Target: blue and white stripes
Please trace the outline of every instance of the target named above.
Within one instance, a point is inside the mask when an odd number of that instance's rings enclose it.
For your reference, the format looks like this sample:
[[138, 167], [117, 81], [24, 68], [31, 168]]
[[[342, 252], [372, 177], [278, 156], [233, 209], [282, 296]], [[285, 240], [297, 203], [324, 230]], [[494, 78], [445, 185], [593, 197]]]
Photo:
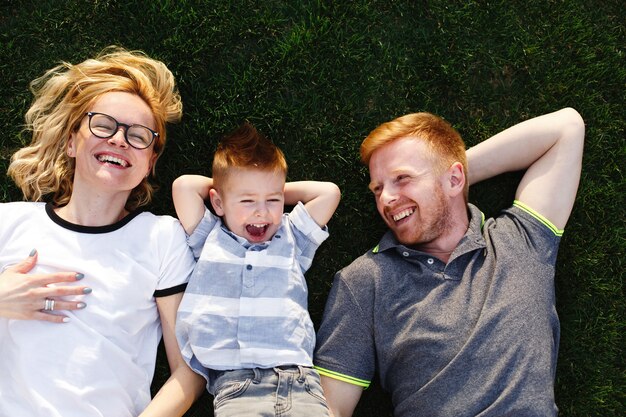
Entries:
[[328, 236], [327, 230], [319, 227], [300, 202], [290, 214], [283, 216], [281, 227], [269, 242], [253, 244], [227, 230], [220, 220], [207, 210], [204, 219], [189, 238], [189, 243], [199, 259], [180, 306], [177, 321], [177, 337], [185, 360], [198, 372], [207, 376], [207, 370], [200, 367], [221, 370], [259, 367], [264, 368], [290, 364], [312, 366], [312, 356], [315, 343], [315, 333], [307, 308], [307, 287], [304, 274], [311, 264], [315, 251]]

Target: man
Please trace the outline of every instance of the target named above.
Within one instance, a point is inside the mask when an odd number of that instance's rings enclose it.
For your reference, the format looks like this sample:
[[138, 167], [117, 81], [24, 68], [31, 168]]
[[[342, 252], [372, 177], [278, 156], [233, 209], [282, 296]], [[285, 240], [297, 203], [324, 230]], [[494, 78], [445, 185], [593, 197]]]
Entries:
[[[382, 125], [370, 133], [361, 146], [361, 158], [370, 168], [370, 186], [379, 212], [389, 229], [376, 247], [336, 274], [318, 336], [315, 361], [330, 408], [335, 417], [351, 416], [362, 393], [378, 373], [382, 387], [391, 393], [395, 417], [434, 416], [556, 416], [553, 388], [559, 339], [559, 324], [555, 309], [554, 268], [561, 234], [573, 206], [580, 175], [585, 125], [576, 110], [565, 109], [515, 125], [467, 151], [467, 159], [461, 137], [448, 123], [429, 113], [410, 114]], [[497, 218], [485, 220], [478, 208], [467, 202], [467, 186], [506, 171], [527, 169], [516, 191], [515, 203]]]

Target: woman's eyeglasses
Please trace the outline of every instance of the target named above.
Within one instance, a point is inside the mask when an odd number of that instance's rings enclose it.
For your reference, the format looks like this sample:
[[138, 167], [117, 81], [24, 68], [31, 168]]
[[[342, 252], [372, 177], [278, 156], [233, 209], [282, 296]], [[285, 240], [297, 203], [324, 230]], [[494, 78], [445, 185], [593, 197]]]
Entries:
[[132, 147], [138, 149], [144, 149], [150, 146], [154, 140], [159, 134], [151, 129], [142, 125], [137, 124], [129, 125], [119, 122], [113, 117], [103, 113], [93, 112], [87, 112], [86, 114], [89, 118], [89, 129], [93, 135], [99, 138], [106, 139], [115, 135], [121, 126], [124, 128], [124, 137], [127, 143]]

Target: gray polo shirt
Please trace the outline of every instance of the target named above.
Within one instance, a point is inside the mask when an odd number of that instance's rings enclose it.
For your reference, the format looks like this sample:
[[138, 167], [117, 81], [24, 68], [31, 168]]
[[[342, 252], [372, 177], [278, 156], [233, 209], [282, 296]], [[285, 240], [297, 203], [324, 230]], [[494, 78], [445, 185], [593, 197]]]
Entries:
[[517, 202], [497, 218], [483, 221], [482, 212], [469, 204], [470, 226], [446, 264], [428, 254], [400, 245], [389, 231], [377, 247], [337, 273], [327, 303], [320, 331], [314, 362], [320, 374], [367, 387], [377, 372], [383, 388], [391, 393], [395, 417], [436, 416], [552, 416], [557, 414], [553, 391], [559, 336], [559, 323], [555, 308], [554, 285], [554, 265], [562, 232], [522, 203]]

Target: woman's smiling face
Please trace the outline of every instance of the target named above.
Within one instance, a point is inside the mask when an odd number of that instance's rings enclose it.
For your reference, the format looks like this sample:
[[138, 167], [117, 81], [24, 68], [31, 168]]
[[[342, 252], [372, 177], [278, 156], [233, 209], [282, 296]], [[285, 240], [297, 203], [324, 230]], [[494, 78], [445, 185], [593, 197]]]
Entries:
[[[74, 185], [87, 185], [91, 189], [103, 191], [124, 192], [130, 193], [145, 177], [149, 173], [155, 158], [152, 144], [145, 149], [135, 149], [126, 142], [124, 128], [120, 128], [112, 137], [104, 139], [94, 136], [89, 128], [89, 117], [85, 116], [82, 120], [78, 130], [72, 133], [68, 142], [67, 154], [75, 159]], [[89, 110], [93, 112], [103, 113], [112, 117], [120, 123], [130, 125], [137, 124], [145, 126], [155, 130], [155, 122], [151, 109], [139, 96], [124, 92], [111, 92], [100, 96]]]

